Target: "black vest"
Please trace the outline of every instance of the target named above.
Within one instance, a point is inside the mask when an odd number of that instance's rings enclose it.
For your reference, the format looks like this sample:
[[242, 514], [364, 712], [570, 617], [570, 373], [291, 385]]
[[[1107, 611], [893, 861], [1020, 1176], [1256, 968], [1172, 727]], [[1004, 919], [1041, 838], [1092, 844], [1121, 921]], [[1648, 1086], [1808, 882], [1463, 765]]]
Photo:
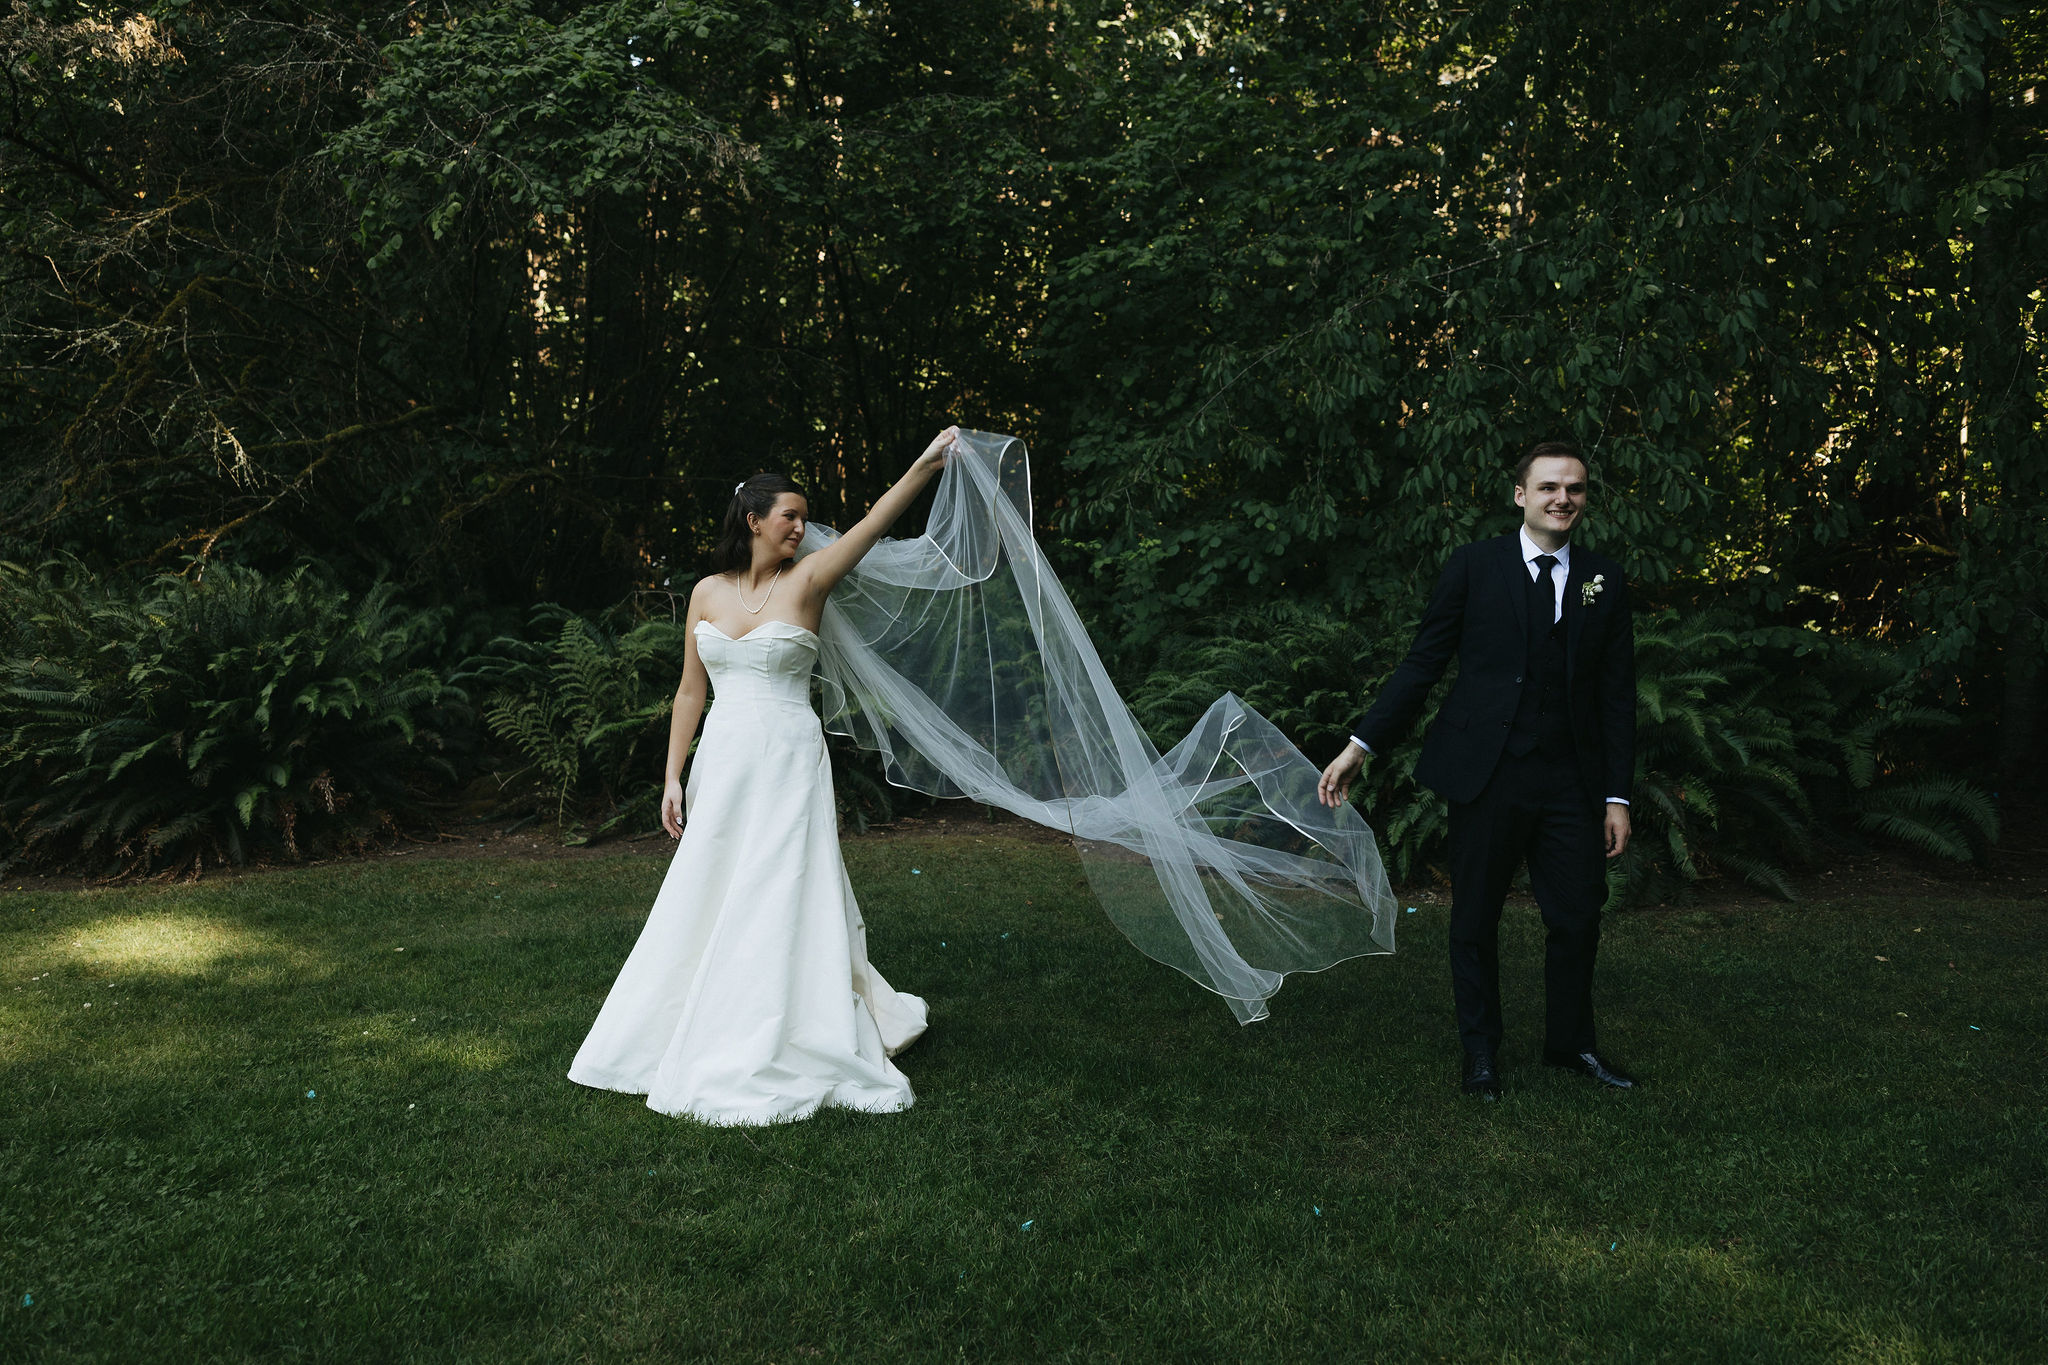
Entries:
[[1540, 601], [1533, 592], [1528, 666], [1522, 680], [1522, 689], [1507, 745], [1508, 752], [1519, 757], [1540, 750], [1546, 759], [1565, 760], [1574, 757], [1575, 749], [1567, 703], [1568, 683], [1565, 634], [1562, 616], [1554, 624], [1545, 624], [1555, 608], [1551, 600]]

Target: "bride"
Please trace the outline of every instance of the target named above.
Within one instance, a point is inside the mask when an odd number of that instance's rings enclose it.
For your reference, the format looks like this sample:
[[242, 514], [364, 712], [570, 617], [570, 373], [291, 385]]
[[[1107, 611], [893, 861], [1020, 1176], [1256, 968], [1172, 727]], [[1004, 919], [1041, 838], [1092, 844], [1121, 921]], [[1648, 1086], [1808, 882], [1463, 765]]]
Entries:
[[[1102, 910], [1135, 946], [1223, 999], [1242, 1024], [1263, 1020], [1286, 975], [1394, 950], [1394, 905], [1372, 833], [1349, 805], [1327, 809], [1318, 798], [1320, 774], [1279, 730], [1231, 693], [1218, 698], [1179, 744], [1162, 755], [1132, 716], [1035, 538], [1028, 452], [1010, 436], [947, 428], [865, 518], [843, 535], [808, 520], [803, 492], [781, 476], [757, 475], [736, 487], [717, 552], [719, 573], [700, 581], [690, 600], [684, 674], [672, 717], [663, 818], [680, 843], [648, 921], [568, 1074], [583, 1085], [647, 1095], [650, 1108], [722, 1125], [799, 1120], [828, 1105], [885, 1113], [909, 1107], [912, 1087], [890, 1059], [925, 1030], [925, 1002], [893, 990], [867, 960], [863, 921], [841, 860], [823, 728], [847, 735], [880, 756], [891, 783], [939, 797], [972, 799], [1069, 834]], [[905, 541], [880, 538], [943, 466], [925, 534]], [[716, 695], [685, 793], [678, 779], [710, 687]], [[823, 724], [809, 701], [814, 674], [824, 700]]]
[[[863, 921], [841, 858], [829, 760], [810, 692], [826, 598], [941, 468], [958, 429], [948, 428], [854, 528], [800, 559], [808, 508], [802, 489], [783, 476], [759, 473], [735, 487], [709, 574], [696, 585], [689, 602], [683, 675], [672, 714], [662, 807], [663, 825], [680, 843], [645, 927], [567, 1074], [585, 1086], [646, 1095], [649, 1108], [725, 1126], [800, 1120], [827, 1106], [888, 1113], [912, 1106], [912, 1086], [890, 1059], [925, 1032], [926, 1002], [895, 991], [867, 960]], [[716, 694], [685, 792], [680, 775], [707, 698], [707, 684]]]

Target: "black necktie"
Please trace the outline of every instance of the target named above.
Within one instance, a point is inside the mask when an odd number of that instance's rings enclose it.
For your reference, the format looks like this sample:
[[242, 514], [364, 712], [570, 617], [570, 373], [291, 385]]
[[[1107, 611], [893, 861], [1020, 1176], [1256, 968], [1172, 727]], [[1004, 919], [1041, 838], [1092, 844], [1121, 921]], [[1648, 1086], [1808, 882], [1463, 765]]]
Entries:
[[1541, 606], [1537, 626], [1539, 632], [1548, 631], [1554, 624], [1556, 617], [1556, 595], [1552, 575], [1558, 564], [1557, 558], [1549, 554], [1540, 554], [1532, 561], [1537, 567], [1538, 573], [1532, 584], [1533, 592], [1532, 603]]

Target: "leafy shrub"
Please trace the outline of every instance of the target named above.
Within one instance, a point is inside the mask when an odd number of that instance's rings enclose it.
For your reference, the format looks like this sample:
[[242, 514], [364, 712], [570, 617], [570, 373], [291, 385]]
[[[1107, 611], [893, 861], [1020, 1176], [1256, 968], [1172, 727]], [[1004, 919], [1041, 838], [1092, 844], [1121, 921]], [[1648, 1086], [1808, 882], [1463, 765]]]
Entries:
[[683, 629], [666, 618], [635, 621], [622, 631], [554, 604], [542, 604], [531, 615], [534, 639], [500, 635], [463, 663], [453, 679], [483, 696], [482, 713], [491, 731], [511, 745], [527, 765], [510, 776], [525, 779], [537, 813], [549, 813], [574, 843], [657, 827], [669, 719], [684, 652]]
[[[1753, 627], [1736, 619], [1684, 618], [1669, 612], [1639, 620], [1637, 644], [1638, 758], [1631, 850], [1609, 871], [1618, 904], [1726, 872], [1787, 898], [1793, 894], [1789, 869], [1812, 864], [1822, 838], [1855, 830], [1925, 855], [1960, 860], [1978, 855], [1997, 835], [1997, 814], [1990, 797], [1964, 779], [1915, 760], [1915, 737], [1957, 723], [1948, 712], [1910, 703], [1911, 679], [1898, 657], [1874, 646], [1838, 641], [1811, 631]], [[1290, 735], [1314, 763], [1326, 763], [1348, 739], [1349, 727], [1401, 658], [1413, 628], [1374, 631], [1307, 606], [1278, 606], [1226, 614], [1162, 642], [1147, 674], [1129, 693], [1133, 712], [1163, 748], [1177, 741], [1217, 694], [1233, 690]], [[1445, 804], [1411, 777], [1435, 701], [1400, 746], [1369, 758], [1353, 797], [1374, 829], [1391, 876], [1400, 882], [1437, 872], [1449, 829]]]
[[1638, 623], [1638, 756], [1631, 847], [1609, 879], [1623, 900], [1725, 871], [1789, 899], [1794, 895], [1789, 871], [1816, 861], [1819, 839], [1851, 828], [1924, 855], [1963, 861], [1978, 856], [1998, 834], [1997, 812], [1990, 797], [1965, 779], [1912, 762], [1915, 736], [1958, 724], [1953, 714], [1911, 702], [1911, 677], [1898, 657], [1875, 646], [1787, 628], [1752, 628], [1730, 618], [1687, 619], [1669, 611]]
[[[637, 620], [619, 630], [607, 623], [631, 612], [630, 605], [598, 618], [583, 617], [555, 604], [544, 604], [532, 612], [535, 640], [501, 635], [464, 663], [454, 679], [484, 694], [483, 713], [493, 733], [511, 744], [527, 765], [510, 779], [526, 777], [534, 805], [564, 827], [572, 844], [658, 828], [661, 780], [674, 694], [682, 668], [685, 639], [681, 623], [668, 619]], [[875, 758], [837, 735], [827, 737], [840, 819], [861, 831], [893, 818], [898, 804]]]
[[0, 735], [0, 822], [10, 859], [51, 867], [200, 871], [207, 863], [242, 863], [259, 853], [297, 858], [357, 843], [413, 805], [422, 782], [453, 776], [445, 735], [463, 717], [464, 696], [425, 665], [440, 642], [442, 617], [403, 608], [386, 583], [355, 599], [305, 565], [279, 578], [219, 563], [194, 580], [167, 574], [136, 586], [96, 581], [76, 564], [50, 564], [37, 571], [0, 565], [6, 608], [0, 630], [0, 678], [9, 714]]

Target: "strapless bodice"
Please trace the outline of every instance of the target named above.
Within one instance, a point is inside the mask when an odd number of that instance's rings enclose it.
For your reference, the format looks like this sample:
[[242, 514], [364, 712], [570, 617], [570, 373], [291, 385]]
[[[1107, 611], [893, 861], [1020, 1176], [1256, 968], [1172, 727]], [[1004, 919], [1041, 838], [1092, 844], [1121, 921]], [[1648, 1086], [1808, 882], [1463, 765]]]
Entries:
[[717, 706], [747, 705], [798, 706], [810, 712], [810, 682], [818, 651], [818, 638], [813, 631], [786, 621], [768, 620], [736, 640], [708, 621], [700, 620], [694, 627], [699, 654], [705, 666]]

